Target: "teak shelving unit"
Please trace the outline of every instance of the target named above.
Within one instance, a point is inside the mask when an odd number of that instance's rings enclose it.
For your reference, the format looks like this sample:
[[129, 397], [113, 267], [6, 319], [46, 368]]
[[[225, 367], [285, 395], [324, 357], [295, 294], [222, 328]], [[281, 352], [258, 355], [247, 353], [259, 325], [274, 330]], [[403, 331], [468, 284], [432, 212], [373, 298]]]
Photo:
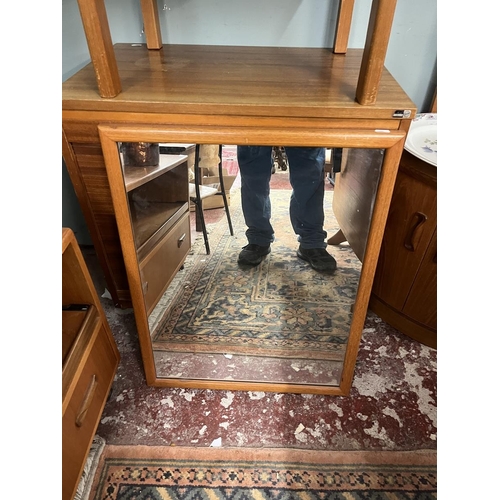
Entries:
[[[408, 129], [417, 109], [385, 67], [384, 62], [397, 0], [373, 0], [365, 49], [346, 49], [354, 0], [341, 0], [333, 49], [265, 47], [162, 45], [156, 0], [142, 0], [141, 4], [147, 44], [112, 44], [103, 0], [78, 0], [92, 62], [63, 83], [62, 100], [63, 156], [83, 212], [114, 303], [120, 307], [129, 307], [133, 291], [127, 278], [127, 256], [122, 249], [103, 152], [103, 143], [111, 156], [114, 142], [142, 140], [161, 142], [204, 144], [243, 144], [385, 149], [385, 157], [363, 263], [364, 273], [359, 287], [346, 357], [346, 366], [340, 387], [330, 390], [330, 394], [347, 394], [350, 388], [358, 346], [399, 161]], [[150, 339], [140, 336], [147, 381], [153, 385], [172, 385], [167, 381], [157, 379], [152, 362]], [[136, 312], [136, 321], [145, 321], [141, 314]], [[282, 386], [271, 389], [288, 390]]]

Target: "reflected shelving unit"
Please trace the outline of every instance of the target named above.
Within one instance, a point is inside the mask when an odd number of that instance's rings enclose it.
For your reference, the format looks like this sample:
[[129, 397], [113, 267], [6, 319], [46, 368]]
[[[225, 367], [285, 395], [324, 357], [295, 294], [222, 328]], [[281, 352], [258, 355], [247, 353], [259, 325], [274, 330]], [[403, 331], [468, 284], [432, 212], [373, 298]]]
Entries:
[[149, 314], [184, 262], [190, 247], [190, 229], [187, 155], [166, 155], [160, 154], [158, 166], [122, 166], [125, 189], [127, 194], [133, 238], [138, 258], [138, 262], [146, 306]]

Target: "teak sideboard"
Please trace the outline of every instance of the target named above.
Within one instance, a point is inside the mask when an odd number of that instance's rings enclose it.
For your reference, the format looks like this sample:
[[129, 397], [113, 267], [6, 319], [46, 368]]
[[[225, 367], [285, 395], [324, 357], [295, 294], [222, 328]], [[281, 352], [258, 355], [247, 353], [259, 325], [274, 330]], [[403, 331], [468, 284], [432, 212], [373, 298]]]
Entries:
[[[145, 136], [171, 143], [270, 145], [385, 149], [385, 157], [363, 263], [364, 277], [360, 283], [346, 359], [355, 360], [367, 307], [395, 179], [407, 132], [417, 108], [383, 64], [397, 0], [373, 0], [364, 49], [347, 49], [347, 39], [354, 0], [341, 0], [334, 48], [303, 48], [181, 45], [162, 45], [157, 5], [154, 0], [141, 0], [147, 44], [130, 43], [112, 44], [103, 0], [78, 0], [92, 62], [62, 84], [62, 122], [63, 156], [105, 276], [109, 291], [117, 307], [130, 307], [131, 295], [103, 152], [100, 132], [121, 142], [120, 129], [126, 128], [130, 137]], [[348, 394], [355, 365], [349, 360], [338, 394]], [[148, 383], [155, 383], [155, 375], [145, 366]]]
[[402, 155], [381, 248], [370, 301], [370, 309], [388, 323], [410, 337], [435, 349], [437, 348], [437, 168], [413, 155], [405, 150]]
[[105, 404], [110, 391], [119, 362], [120, 355], [83, 256], [72, 229], [62, 228], [62, 477], [62, 500], [70, 500], [74, 496]]

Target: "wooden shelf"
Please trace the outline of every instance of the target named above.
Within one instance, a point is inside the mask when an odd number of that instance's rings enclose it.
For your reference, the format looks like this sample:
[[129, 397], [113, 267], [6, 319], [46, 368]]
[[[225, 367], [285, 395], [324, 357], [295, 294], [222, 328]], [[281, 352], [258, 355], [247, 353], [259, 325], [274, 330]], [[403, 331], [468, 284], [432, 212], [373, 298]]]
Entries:
[[[349, 49], [346, 54], [332, 54], [329, 49], [318, 48], [242, 47], [227, 46], [165, 45], [160, 51], [150, 52], [145, 45], [137, 46], [121, 43], [114, 46], [120, 73], [127, 74], [128, 85], [119, 95], [112, 99], [103, 99], [98, 95], [93, 65], [89, 64], [63, 83], [63, 118], [77, 118], [78, 114], [65, 112], [91, 111], [96, 113], [119, 112], [112, 119], [121, 119], [122, 113], [138, 114], [127, 118], [144, 121], [139, 115], [146, 113], [150, 116], [171, 114], [170, 120], [184, 117], [187, 124], [200, 122], [200, 115], [206, 115], [201, 124], [220, 126], [230, 117], [249, 117], [245, 120], [236, 120], [244, 128], [259, 125], [252, 117], [280, 118], [377, 119], [394, 120], [394, 111], [404, 109], [412, 111], [408, 119], [414, 117], [415, 105], [387, 69], [383, 69], [376, 103], [367, 107], [356, 102], [356, 87], [363, 55], [363, 49]], [[310, 126], [309, 122], [301, 120], [302, 126]], [[183, 142], [172, 138], [171, 143]]]
[[168, 155], [160, 154], [160, 164], [156, 166], [140, 167], [132, 167], [128, 166], [124, 167], [124, 176], [126, 191], [129, 192], [162, 175], [187, 160], [187, 156], [183, 155]]

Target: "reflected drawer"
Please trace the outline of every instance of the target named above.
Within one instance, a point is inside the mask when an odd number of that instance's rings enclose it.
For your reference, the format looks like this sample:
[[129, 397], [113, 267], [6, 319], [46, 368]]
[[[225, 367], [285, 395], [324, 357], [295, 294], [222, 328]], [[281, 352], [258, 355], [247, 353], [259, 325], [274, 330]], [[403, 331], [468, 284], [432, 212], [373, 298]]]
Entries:
[[71, 491], [64, 491], [77, 484], [93, 438], [114, 377], [119, 360], [108, 336], [105, 327], [101, 324], [87, 359], [78, 376], [77, 381], [63, 416], [62, 426], [63, 438], [62, 463], [63, 483], [63, 499], [71, 498]]
[[190, 224], [189, 213], [186, 213], [158, 243], [140, 264], [140, 269], [145, 302], [147, 313], [149, 314], [165, 291], [175, 275], [185, 260], [190, 248]]

